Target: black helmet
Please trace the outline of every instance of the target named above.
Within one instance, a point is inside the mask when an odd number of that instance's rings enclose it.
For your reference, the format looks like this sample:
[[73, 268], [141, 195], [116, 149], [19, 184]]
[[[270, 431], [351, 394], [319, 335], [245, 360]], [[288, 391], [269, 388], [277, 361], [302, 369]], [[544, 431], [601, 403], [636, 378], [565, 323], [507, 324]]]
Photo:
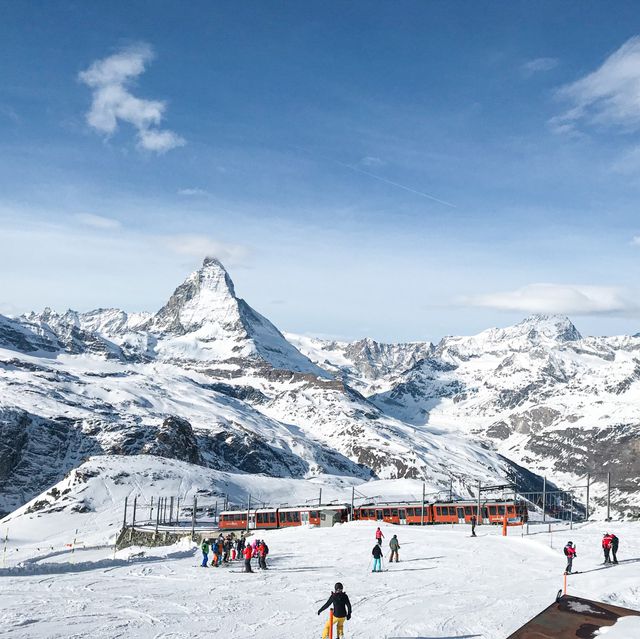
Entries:
[[334, 587], [334, 591], [342, 591], [343, 589], [343, 585], [341, 584], [343, 583], [337, 582]]
[[567, 542], [568, 547], [569, 546], [573, 546], [573, 542], [572, 541], [568, 541], [570, 542]]

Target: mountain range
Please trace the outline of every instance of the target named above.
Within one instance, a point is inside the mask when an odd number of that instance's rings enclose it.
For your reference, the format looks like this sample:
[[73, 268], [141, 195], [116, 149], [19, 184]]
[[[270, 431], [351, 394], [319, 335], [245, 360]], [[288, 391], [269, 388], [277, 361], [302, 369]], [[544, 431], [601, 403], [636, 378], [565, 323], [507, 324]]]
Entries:
[[567, 487], [581, 482], [588, 471], [601, 483], [605, 472], [612, 471], [616, 488], [614, 502], [623, 512], [640, 513], [640, 336], [583, 337], [567, 318], [536, 315], [508, 328], [492, 329], [471, 337], [445, 337], [438, 343], [383, 344], [370, 339], [342, 342], [284, 333], [237, 296], [230, 276], [218, 259], [206, 258], [201, 268], [189, 275], [156, 314], [107, 309], [59, 314], [49, 309], [16, 317], [0, 317], [0, 515], [18, 508], [95, 455], [149, 455], [230, 473], [290, 478], [337, 476], [365, 480], [404, 478], [425, 480], [432, 490], [450, 490], [469, 497], [477, 484], [516, 480], [523, 489], [539, 489], [542, 474]]

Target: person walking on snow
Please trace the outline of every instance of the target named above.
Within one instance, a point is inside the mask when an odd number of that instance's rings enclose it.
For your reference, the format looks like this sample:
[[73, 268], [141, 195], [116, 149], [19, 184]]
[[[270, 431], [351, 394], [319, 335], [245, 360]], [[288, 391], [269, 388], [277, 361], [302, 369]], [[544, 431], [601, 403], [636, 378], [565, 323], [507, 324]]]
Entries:
[[[344, 592], [342, 583], [339, 582], [335, 584], [334, 589], [326, 603], [318, 610], [318, 615], [333, 604], [333, 622], [337, 627], [337, 635], [338, 639], [344, 638], [344, 624], [345, 620], [350, 620], [352, 609], [350, 601], [346, 593]], [[328, 620], [323, 631], [322, 639], [327, 639], [330, 630], [331, 620]]]
[[394, 534], [392, 538], [389, 543], [389, 546], [391, 550], [389, 562], [392, 563], [395, 555], [395, 562], [397, 563], [399, 559], [398, 556], [398, 551], [400, 547], [397, 537], [398, 536]]
[[610, 557], [610, 553], [612, 545], [612, 536], [607, 532], [603, 537], [602, 542], [602, 546], [604, 554], [604, 564], [610, 564], [611, 562]]
[[572, 564], [573, 560], [577, 555], [576, 549], [573, 544], [573, 542], [569, 541], [564, 548], [564, 553], [567, 558], [567, 565], [565, 570], [565, 574], [572, 574]]
[[207, 567], [208, 561], [209, 545], [207, 541], [203, 541], [201, 545], [201, 550], [203, 557], [201, 567]]
[[617, 556], [617, 552], [619, 543], [619, 539], [616, 535], [612, 533], [610, 536], [611, 538], [611, 553], [613, 561], [614, 564], [618, 564]]
[[382, 572], [381, 564], [381, 560], [383, 553], [379, 544], [376, 543], [373, 548], [372, 552], [373, 560], [373, 567], [372, 572]]
[[379, 546], [380, 545], [381, 547], [382, 543], [382, 540], [384, 536], [380, 528], [381, 527], [378, 527], [375, 533], [376, 540]]
[[251, 561], [253, 552], [250, 545], [246, 545], [243, 551], [244, 561], [245, 567], [244, 572], [250, 573], [253, 572], [251, 566]]
[[474, 513], [471, 517], [471, 530], [472, 534], [471, 535], [472, 537], [476, 537], [475, 529], [477, 523], [477, 519], [475, 514]]

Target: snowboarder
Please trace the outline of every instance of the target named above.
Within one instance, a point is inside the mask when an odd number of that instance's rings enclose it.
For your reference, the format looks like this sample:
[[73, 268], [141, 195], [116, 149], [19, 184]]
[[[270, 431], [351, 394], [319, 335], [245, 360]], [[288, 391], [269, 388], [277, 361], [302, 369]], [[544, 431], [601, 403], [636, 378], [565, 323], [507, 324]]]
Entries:
[[400, 547], [397, 537], [398, 536], [394, 534], [392, 538], [389, 543], [389, 546], [391, 550], [389, 562], [392, 563], [395, 555], [395, 562], [397, 563], [399, 559], [398, 556], [398, 551]]
[[572, 565], [573, 559], [578, 555], [572, 541], [569, 541], [564, 548], [564, 553], [567, 558], [567, 565], [565, 570], [565, 574], [572, 574]]
[[[350, 601], [346, 593], [344, 592], [342, 583], [339, 582], [335, 584], [334, 589], [326, 603], [318, 610], [318, 615], [333, 604], [333, 621], [337, 627], [337, 635], [338, 639], [344, 638], [344, 624], [345, 620], [350, 620], [352, 610]], [[331, 622], [330, 619], [325, 626], [322, 636], [323, 639], [328, 639]]]
[[253, 572], [251, 566], [251, 561], [253, 552], [251, 547], [252, 546], [248, 545], [244, 548], [243, 552], [245, 567], [244, 573], [245, 572], [249, 573]]
[[383, 553], [380, 546], [377, 542], [373, 548], [372, 552], [373, 560], [373, 567], [372, 572], [382, 572], [381, 563], [381, 559]]
[[610, 564], [611, 562], [610, 558], [610, 554], [612, 543], [612, 539], [611, 535], [607, 532], [603, 537], [602, 542], [602, 546], [604, 554], [604, 564]]
[[202, 562], [201, 567], [207, 567], [208, 561], [209, 545], [206, 540], [202, 542], [201, 547], [203, 558]]
[[611, 553], [613, 560], [613, 564], [618, 564], [617, 556], [617, 552], [619, 543], [619, 539], [616, 535], [612, 533], [610, 536], [611, 538]]
[[471, 517], [471, 535], [472, 537], [476, 537], [475, 529], [477, 523], [477, 519], [475, 514], [474, 513]]
[[384, 536], [380, 528], [381, 527], [378, 527], [375, 533], [375, 535], [378, 545], [382, 546], [382, 540]]

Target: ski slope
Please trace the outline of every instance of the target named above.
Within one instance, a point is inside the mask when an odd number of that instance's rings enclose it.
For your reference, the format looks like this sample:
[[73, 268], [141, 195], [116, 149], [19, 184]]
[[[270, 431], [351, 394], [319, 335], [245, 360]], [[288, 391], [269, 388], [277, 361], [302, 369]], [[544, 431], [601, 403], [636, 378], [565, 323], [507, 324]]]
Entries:
[[[383, 525], [385, 552], [392, 534], [399, 534], [401, 563], [385, 566], [386, 572], [371, 574], [370, 559], [376, 525], [356, 521], [329, 529], [301, 528], [258, 533], [270, 546], [270, 571], [242, 574], [238, 563], [229, 568], [199, 568], [200, 554], [190, 543], [159, 549], [128, 549], [115, 554], [109, 547], [57, 552], [51, 556], [35, 552], [19, 565], [0, 571], [0, 636], [15, 638], [117, 638], [164, 639], [218, 637], [245, 639], [320, 638], [325, 614], [318, 618], [317, 609], [326, 601], [336, 580], [343, 583], [353, 605], [353, 617], [346, 625], [346, 638], [503, 639], [552, 602], [561, 584], [565, 564], [561, 547], [571, 538], [579, 551], [574, 567], [584, 572], [569, 577], [569, 593], [640, 610], [640, 524], [615, 524], [610, 527], [621, 538], [618, 567], [603, 568], [600, 547], [603, 524], [589, 524], [579, 530], [532, 534], [523, 538], [516, 527], [504, 539], [496, 527], [480, 527], [474, 540], [467, 526], [406, 527]], [[634, 619], [606, 633], [613, 639], [638, 639]], [[145, 557], [130, 557], [144, 550]]]

